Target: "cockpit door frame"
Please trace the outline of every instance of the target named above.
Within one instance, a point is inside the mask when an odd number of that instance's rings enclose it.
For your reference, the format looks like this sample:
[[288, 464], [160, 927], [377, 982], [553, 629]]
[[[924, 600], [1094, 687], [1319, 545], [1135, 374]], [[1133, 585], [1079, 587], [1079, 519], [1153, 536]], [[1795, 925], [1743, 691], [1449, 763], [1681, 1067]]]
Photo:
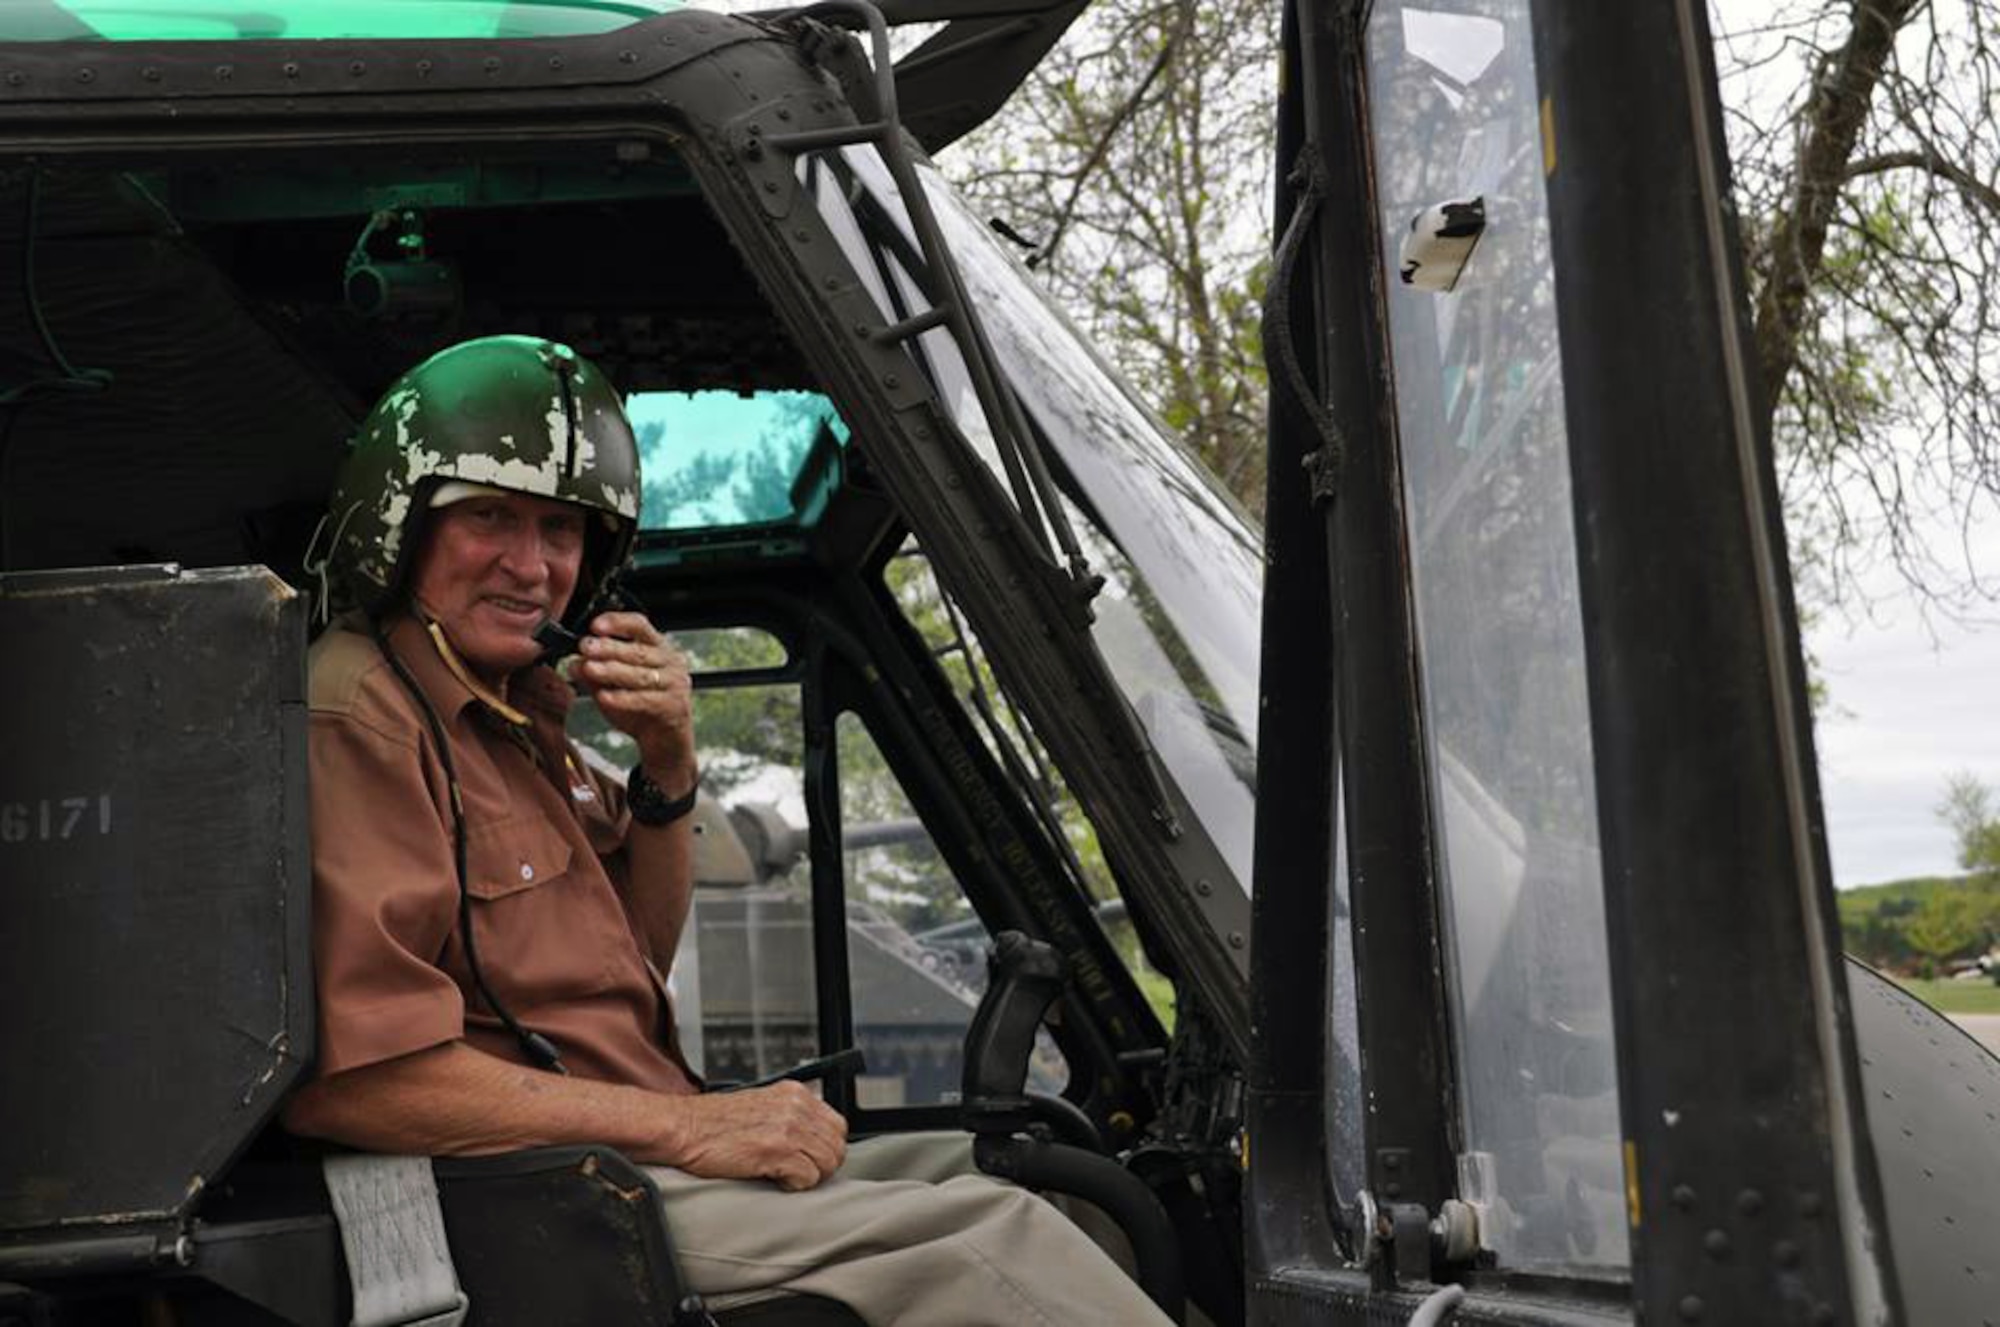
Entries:
[[[1858, 1079], [1815, 777], [1808, 705], [1768, 435], [1761, 432], [1706, 13], [1699, 0], [1593, 7], [1532, 0], [1534, 21], [1606, 896], [1632, 1252], [1630, 1311], [1652, 1321], [1895, 1322], [1901, 1311]], [[1333, 1068], [1326, 1026], [1278, 1011], [1280, 985], [1327, 975], [1332, 816], [1303, 844], [1296, 816], [1276, 827], [1284, 781], [1309, 776], [1309, 752], [1280, 738], [1308, 715], [1325, 722], [1344, 775], [1369, 1184], [1381, 1198], [1390, 1142], [1417, 1138], [1394, 1166], [1411, 1201], [1430, 1206], [1452, 1193], [1453, 1057], [1440, 1010], [1445, 983], [1418, 746], [1397, 731], [1419, 734], [1408, 621], [1409, 571], [1394, 474], [1395, 433], [1362, 38], [1371, 6], [1362, 0], [1293, 0], [1280, 117], [1280, 218], [1309, 228], [1296, 269], [1277, 264], [1302, 369], [1288, 377], [1274, 327], [1268, 619], [1294, 620], [1320, 594], [1333, 629], [1320, 704], [1305, 678], [1266, 651], [1266, 715], [1287, 695], [1284, 721], [1267, 723], [1259, 826], [1250, 1200], [1252, 1321], [1369, 1321], [1390, 1303], [1409, 1310], [1428, 1286], [1396, 1275], [1391, 1222], [1358, 1223], [1352, 1196], [1299, 1171], [1326, 1153], [1324, 1098]], [[1493, 1322], [1525, 1287], [1499, 1270], [1432, 1263], [1431, 1274], [1467, 1282], [1457, 1321]], [[1541, 1277], [1548, 1321], [1625, 1317], [1615, 1287]], [[1410, 857], [1372, 859], [1371, 844], [1400, 840]], [[1317, 488], [1328, 517], [1318, 529], [1302, 515]]]
[[1635, 1298], [1651, 1318], [1666, 1319], [1693, 1299], [1781, 1320], [1803, 1302], [1820, 1320], [1869, 1323], [1901, 1317], [1887, 1227], [1864, 1111], [1816, 774], [1809, 702], [1770, 438], [1762, 408], [1706, 9], [1700, 0], [1673, 0], [1603, 12], [1538, 0], [1534, 10], [1584, 606], [1635, 1254]]

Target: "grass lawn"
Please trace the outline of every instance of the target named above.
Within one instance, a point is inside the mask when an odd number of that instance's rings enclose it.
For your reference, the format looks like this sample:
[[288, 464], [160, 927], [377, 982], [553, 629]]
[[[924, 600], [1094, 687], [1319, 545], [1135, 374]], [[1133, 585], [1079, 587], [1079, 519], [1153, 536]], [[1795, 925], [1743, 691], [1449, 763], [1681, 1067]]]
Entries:
[[2000, 1014], [2000, 988], [1989, 980], [1971, 981], [1899, 979], [1899, 983], [1912, 993], [1942, 1012], [1949, 1014], [1969, 1013], [1982, 1014]]

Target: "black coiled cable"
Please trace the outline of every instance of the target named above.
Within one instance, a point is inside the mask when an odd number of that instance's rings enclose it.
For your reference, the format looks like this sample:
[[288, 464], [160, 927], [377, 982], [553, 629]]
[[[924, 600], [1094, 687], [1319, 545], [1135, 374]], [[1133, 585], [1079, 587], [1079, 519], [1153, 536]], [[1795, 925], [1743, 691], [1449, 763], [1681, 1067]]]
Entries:
[[458, 893], [458, 926], [472, 980], [480, 996], [515, 1038], [528, 1058], [540, 1068], [562, 1075], [568, 1072], [555, 1045], [548, 1038], [526, 1027], [502, 1004], [486, 981], [477, 954], [468, 881], [467, 838], [462, 798], [449, 741], [441, 719], [409, 669], [391, 647], [381, 621], [371, 616], [369, 622], [374, 639], [391, 669], [416, 702], [429, 727], [446, 779], [453, 821], [453, 854]]

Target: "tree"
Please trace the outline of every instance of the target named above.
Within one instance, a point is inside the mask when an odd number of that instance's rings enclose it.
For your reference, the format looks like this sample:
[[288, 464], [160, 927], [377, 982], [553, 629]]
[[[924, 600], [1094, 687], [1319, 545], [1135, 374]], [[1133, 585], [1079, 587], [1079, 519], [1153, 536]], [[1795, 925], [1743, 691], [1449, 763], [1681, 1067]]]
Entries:
[[1947, 779], [1945, 796], [1937, 808], [1937, 814], [1955, 834], [1959, 865], [1974, 876], [1974, 882], [2000, 894], [2000, 811], [1991, 788], [1969, 773], [1961, 771]]
[[2000, 339], [2000, 313], [1991, 294], [2000, 248], [2000, 142], [1989, 126], [2000, 84], [1999, 7], [1990, 0], [1796, 0], [1773, 15], [1766, 6], [1748, 23], [1718, 26], [1761, 379], [1784, 472], [1789, 519], [1815, 593], [1836, 598], [1852, 587], [1855, 569], [1886, 556], [1922, 597], [1952, 610], [1992, 596], [2000, 586], [1981, 583], [1964, 550], [1937, 547], [1924, 531], [1929, 520], [1947, 512], [1964, 528], [2000, 509], [2000, 405], [1989, 389]]
[[1850, 924], [1843, 918], [1843, 938], [1845, 950], [1877, 968], [1899, 970], [1908, 967], [1915, 958], [1903, 919], [1891, 915], [1885, 907]]
[[[1945, 513], [1963, 528], [2000, 514], [2000, 394], [1990, 390], [2000, 357], [2000, 140], [1989, 124], [2000, 95], [2000, 0], [1791, 0], [1780, 6], [1715, 0], [1718, 49], [1763, 392], [1780, 461], [1796, 574], [1808, 609], [1849, 598], [1862, 571], [1885, 557], [1928, 602], [1955, 612], [2000, 595], [2000, 579], [1982, 581], [1966, 550], [1940, 546], [1926, 531]], [[1054, 291], [1219, 476], [1254, 509], [1262, 508], [1261, 419], [1266, 390], [1257, 327], [1267, 248], [1278, 7], [1241, 0], [1098, 0], [995, 122], [947, 154], [945, 164], [982, 208], [1021, 236]]]
[[948, 155], [944, 163], [974, 202], [1032, 250], [1028, 260], [1155, 408], [1248, 508], [1262, 510], [1265, 379], [1257, 322], [1266, 277], [1278, 7], [1249, 0], [1098, 0], [995, 121]]
[[1963, 888], [1935, 890], [1905, 925], [1905, 934], [1910, 944], [1923, 958], [1924, 976], [1935, 976], [1938, 964], [1953, 957], [1964, 956], [1983, 944], [1987, 937], [1986, 920], [1976, 900]]

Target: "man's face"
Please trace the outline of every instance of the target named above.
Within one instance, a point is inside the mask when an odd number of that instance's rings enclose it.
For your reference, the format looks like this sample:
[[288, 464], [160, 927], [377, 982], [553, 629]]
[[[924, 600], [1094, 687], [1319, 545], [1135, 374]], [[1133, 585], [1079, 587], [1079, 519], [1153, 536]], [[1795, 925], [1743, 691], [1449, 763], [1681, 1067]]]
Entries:
[[509, 674], [534, 662], [542, 651], [531, 635], [544, 617], [561, 617], [576, 586], [584, 550], [586, 512], [572, 504], [519, 494], [471, 497], [433, 512], [425, 539], [417, 554], [412, 585], [414, 598], [443, 629], [465, 664], [488, 682], [500, 682]]

